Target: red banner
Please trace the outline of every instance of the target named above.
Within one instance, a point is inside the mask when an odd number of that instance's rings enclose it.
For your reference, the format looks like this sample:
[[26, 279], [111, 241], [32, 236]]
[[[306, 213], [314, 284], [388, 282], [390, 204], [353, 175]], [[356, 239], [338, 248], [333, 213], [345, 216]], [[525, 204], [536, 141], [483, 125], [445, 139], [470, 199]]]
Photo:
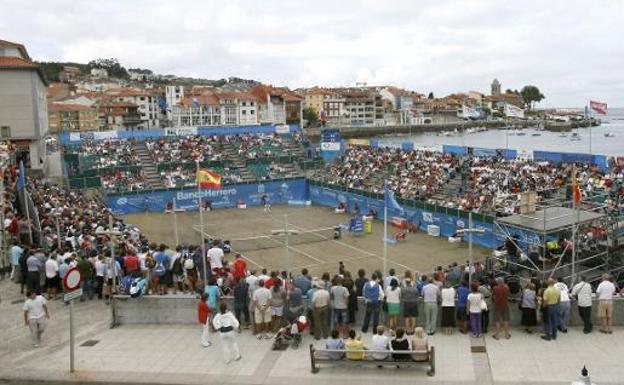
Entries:
[[607, 104], [602, 102], [590, 101], [590, 108], [595, 112], [598, 114], [603, 115], [607, 115]]

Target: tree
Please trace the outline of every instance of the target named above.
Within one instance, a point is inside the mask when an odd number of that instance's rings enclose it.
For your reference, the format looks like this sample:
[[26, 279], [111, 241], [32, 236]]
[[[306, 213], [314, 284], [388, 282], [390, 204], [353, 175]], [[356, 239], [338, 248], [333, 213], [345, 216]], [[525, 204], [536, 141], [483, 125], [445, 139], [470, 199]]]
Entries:
[[102, 68], [107, 70], [109, 76], [115, 78], [124, 79], [128, 79], [128, 74], [125, 68], [120, 65], [119, 61], [115, 58], [105, 59], [100, 58], [90, 61], [88, 64], [89, 68]]
[[434, 99], [434, 93], [432, 92], [431, 91], [428, 95], [428, 99]]
[[303, 119], [308, 120], [306, 121], [311, 125], [315, 125], [317, 124], [319, 120], [319, 116], [317, 112], [314, 108], [310, 107], [307, 107], [303, 109]]
[[537, 103], [546, 98], [540, 91], [538, 87], [531, 85], [527, 85], [522, 88], [520, 92], [521, 95], [525, 104], [529, 110], [533, 109], [534, 103]]

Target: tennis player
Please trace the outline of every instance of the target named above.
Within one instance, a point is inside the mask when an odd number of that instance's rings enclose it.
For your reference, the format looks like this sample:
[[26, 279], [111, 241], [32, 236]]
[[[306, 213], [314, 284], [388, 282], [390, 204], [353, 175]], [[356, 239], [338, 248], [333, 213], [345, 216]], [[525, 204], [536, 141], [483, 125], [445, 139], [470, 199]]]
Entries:
[[264, 212], [268, 214], [269, 213], [271, 213], [271, 206], [267, 194], [263, 194], [261, 198], [261, 203], [264, 207]]

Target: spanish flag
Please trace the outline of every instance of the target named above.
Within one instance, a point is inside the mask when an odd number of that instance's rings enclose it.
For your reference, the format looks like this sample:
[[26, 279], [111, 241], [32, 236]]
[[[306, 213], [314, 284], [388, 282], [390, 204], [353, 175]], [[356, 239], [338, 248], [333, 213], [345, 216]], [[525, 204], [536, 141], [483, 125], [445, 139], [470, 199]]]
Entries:
[[576, 168], [574, 167], [572, 171], [572, 184], [573, 202], [575, 208], [580, 202], [582, 197], [582, 195], [581, 190], [576, 177]]
[[211, 170], [199, 168], [197, 172], [196, 179], [197, 183], [200, 188], [213, 189], [221, 189], [221, 176]]

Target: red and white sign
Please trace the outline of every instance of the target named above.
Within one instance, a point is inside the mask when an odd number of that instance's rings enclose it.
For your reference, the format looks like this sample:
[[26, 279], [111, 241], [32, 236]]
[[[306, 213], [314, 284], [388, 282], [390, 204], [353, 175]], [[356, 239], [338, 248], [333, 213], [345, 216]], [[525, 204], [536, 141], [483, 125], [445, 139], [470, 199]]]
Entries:
[[69, 269], [63, 281], [64, 286], [66, 291], [71, 291], [75, 290], [80, 286], [81, 280], [81, 276], [80, 272], [76, 267]]
[[607, 103], [598, 102], [594, 101], [590, 101], [590, 108], [598, 114], [603, 115], [607, 115], [607, 111], [608, 111], [607, 107]]

